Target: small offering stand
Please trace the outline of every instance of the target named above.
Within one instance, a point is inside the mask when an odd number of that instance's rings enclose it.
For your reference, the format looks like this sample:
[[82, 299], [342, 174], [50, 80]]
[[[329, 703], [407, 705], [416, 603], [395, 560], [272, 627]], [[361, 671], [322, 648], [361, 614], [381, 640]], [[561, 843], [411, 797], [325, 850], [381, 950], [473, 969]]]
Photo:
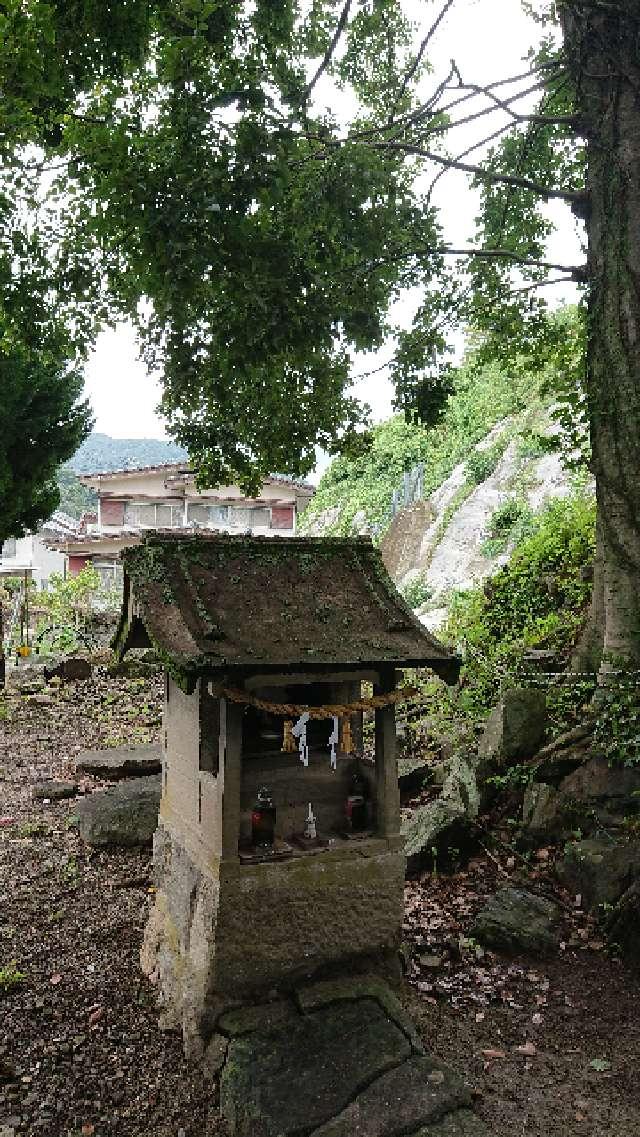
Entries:
[[[142, 951], [143, 969], [158, 980], [168, 1014], [189, 1035], [206, 1033], [206, 1021], [223, 1002], [287, 986], [330, 965], [387, 957], [399, 948], [404, 874], [395, 750], [395, 705], [416, 693], [397, 684], [397, 668], [430, 667], [451, 682], [460, 665], [418, 622], [392, 585], [370, 540], [253, 538], [216, 535], [149, 538], [140, 546], [124, 551], [125, 597], [115, 647], [121, 656], [131, 647], [154, 646], [166, 663], [162, 802], [154, 845], [157, 891]], [[375, 715], [375, 760], [365, 761], [362, 747], [362, 716], [368, 710]]]

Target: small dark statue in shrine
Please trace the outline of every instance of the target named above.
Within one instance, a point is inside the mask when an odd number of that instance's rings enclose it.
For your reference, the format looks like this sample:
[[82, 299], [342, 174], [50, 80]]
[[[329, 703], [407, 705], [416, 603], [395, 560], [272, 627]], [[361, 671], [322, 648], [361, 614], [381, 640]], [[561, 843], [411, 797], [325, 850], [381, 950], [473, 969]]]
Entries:
[[[120, 656], [131, 647], [153, 646], [166, 662], [163, 791], [154, 851], [158, 889], [142, 952], [143, 969], [156, 977], [170, 1018], [182, 1025], [187, 1039], [201, 1032], [221, 1004], [293, 984], [328, 967], [391, 959], [400, 945], [404, 872], [395, 745], [395, 706], [412, 692], [396, 688], [396, 668], [430, 667], [447, 680], [456, 680], [459, 662], [425, 631], [393, 586], [370, 540], [253, 538], [213, 535], [153, 537], [123, 553], [125, 572], [124, 609], [115, 643]], [[369, 709], [375, 714], [375, 760], [366, 761], [362, 746], [362, 715]]]

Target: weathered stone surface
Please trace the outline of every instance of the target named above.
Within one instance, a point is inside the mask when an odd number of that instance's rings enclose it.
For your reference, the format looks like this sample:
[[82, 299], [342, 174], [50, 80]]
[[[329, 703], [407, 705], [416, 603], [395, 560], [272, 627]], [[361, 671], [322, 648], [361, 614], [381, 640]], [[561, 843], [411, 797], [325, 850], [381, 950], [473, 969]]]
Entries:
[[593, 722], [587, 721], [556, 737], [539, 751], [536, 757], [535, 774], [536, 781], [557, 786], [561, 781], [589, 758], [593, 731]]
[[402, 821], [401, 831], [405, 841], [405, 850], [408, 871], [414, 871], [422, 865], [425, 856], [431, 856], [433, 848], [446, 844], [449, 837], [455, 844], [461, 831], [465, 830], [469, 821], [478, 815], [481, 800], [472, 763], [457, 755], [449, 763], [441, 794], [433, 801], [417, 809]]
[[542, 743], [546, 727], [546, 699], [544, 691], [538, 688], [520, 688], [506, 691], [497, 706], [492, 710], [479, 743], [478, 752], [481, 758], [499, 758], [506, 761], [525, 758], [534, 755]]
[[422, 1128], [410, 1137], [492, 1137], [482, 1120], [469, 1110], [463, 1109], [450, 1114], [434, 1125]]
[[89, 660], [82, 657], [74, 657], [65, 658], [56, 666], [52, 668], [44, 667], [43, 673], [47, 683], [53, 678], [58, 678], [64, 681], [76, 681], [88, 679], [92, 673], [92, 666]]
[[320, 981], [298, 988], [295, 993], [298, 1004], [302, 1012], [306, 1014], [337, 1002], [358, 1000], [365, 997], [374, 999], [411, 1042], [413, 1050], [418, 1053], [424, 1053], [424, 1049], [413, 1021], [405, 1011], [397, 997], [385, 982], [375, 976], [361, 977], [349, 977]]
[[409, 1056], [410, 1046], [404, 1034], [388, 1019], [375, 1000], [365, 999], [356, 1002], [343, 1002], [301, 1017], [298, 1021], [267, 1033], [254, 1033], [231, 1041], [220, 1085], [221, 1110], [228, 1123], [232, 1137], [286, 1137], [319, 1127], [346, 1108], [361, 1088]]
[[74, 797], [78, 790], [77, 784], [73, 782], [61, 780], [52, 779], [35, 783], [32, 789], [32, 798], [35, 800], [41, 800], [48, 799], [52, 801], [61, 800]]
[[527, 952], [543, 954], [556, 948], [559, 942], [560, 909], [555, 903], [525, 891], [512, 888], [505, 888], [496, 893], [477, 915], [470, 929], [470, 935], [486, 945], [509, 952]]
[[576, 804], [554, 786], [534, 781], [525, 788], [522, 811], [523, 824], [533, 836], [548, 839], [557, 839], [568, 836], [579, 823], [576, 813]]
[[380, 548], [383, 561], [390, 575], [396, 580], [402, 579], [412, 570], [417, 562], [425, 532], [435, 519], [435, 510], [429, 499], [420, 499], [397, 513], [383, 537]]
[[295, 1010], [290, 1002], [282, 1000], [269, 1003], [238, 1008], [227, 1012], [221, 1016], [217, 1023], [218, 1030], [227, 1036], [234, 1038], [250, 1033], [256, 1030], [268, 1031], [290, 1019], [297, 1016]]
[[[379, 840], [345, 849], [342, 856], [329, 853], [277, 863], [238, 865], [228, 861], [210, 873], [197, 864], [161, 819], [154, 838], [154, 878], [158, 891], [147, 924], [140, 958], [144, 973], [156, 976], [163, 1003], [174, 1024], [181, 1024], [185, 1038], [199, 1031], [204, 1020], [211, 1030], [219, 1013], [240, 998], [264, 1002], [278, 985], [312, 978], [322, 965], [356, 960], [374, 971], [392, 963], [399, 969], [404, 873], [404, 857]], [[247, 938], [259, 915], [260, 935]]]
[[75, 772], [92, 774], [107, 780], [118, 780], [122, 778], [155, 774], [160, 773], [162, 768], [162, 752], [160, 744], [153, 743], [136, 747], [122, 747], [82, 751], [78, 756], [75, 763]]
[[608, 838], [593, 838], [574, 842], [568, 846], [564, 857], [557, 867], [557, 873], [564, 886], [573, 893], [582, 895], [582, 906], [589, 910], [595, 910], [601, 905], [615, 903], [636, 879], [640, 879], [640, 841], [613, 841]]
[[160, 777], [130, 780], [108, 790], [94, 793], [78, 802], [74, 812], [77, 818], [80, 836], [88, 843], [96, 847], [114, 846], [131, 846], [151, 844], [157, 824], [161, 790]]
[[207, 1045], [203, 1056], [202, 1065], [204, 1070], [209, 1076], [213, 1077], [219, 1074], [225, 1062], [228, 1049], [229, 1041], [226, 1037], [216, 1032], [209, 1041]]
[[430, 1057], [414, 1057], [381, 1076], [358, 1095], [356, 1099], [340, 1114], [312, 1132], [312, 1137], [401, 1137], [417, 1127], [437, 1122], [448, 1113], [470, 1103], [470, 1094], [458, 1077]]
[[[213, 987], [235, 997], [266, 991], [284, 981], [310, 979], [321, 965], [350, 959], [395, 955], [400, 947], [405, 860], [401, 852], [390, 851], [383, 842], [371, 842], [345, 850], [343, 858], [332, 851], [316, 853], [313, 857], [270, 863], [237, 866], [228, 863], [221, 867], [219, 900], [215, 921], [215, 950], [212, 968]], [[252, 939], [251, 952], [247, 952], [247, 930], [256, 918], [260, 913], [260, 935]]]
[[640, 964], [640, 880], [637, 881], [623, 894], [607, 922], [607, 932], [610, 939], [632, 963]]
[[640, 807], [640, 769], [616, 765], [609, 765], [606, 759], [596, 755], [560, 783], [560, 789], [566, 794], [578, 801], [592, 804], [601, 811], [603, 806], [608, 814], [621, 815], [628, 811], [637, 812]]

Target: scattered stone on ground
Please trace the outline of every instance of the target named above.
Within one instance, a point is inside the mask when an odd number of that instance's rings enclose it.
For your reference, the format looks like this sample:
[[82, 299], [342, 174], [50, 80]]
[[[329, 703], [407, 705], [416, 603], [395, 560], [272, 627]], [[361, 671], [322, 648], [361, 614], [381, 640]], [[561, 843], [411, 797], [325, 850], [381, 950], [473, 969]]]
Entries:
[[598, 908], [615, 904], [632, 884], [640, 878], [640, 840], [614, 841], [609, 836], [575, 841], [567, 845], [564, 857], [557, 863], [556, 870], [560, 881], [569, 892], [580, 896], [582, 906], [588, 910], [596, 912]]
[[536, 954], [546, 954], [557, 948], [560, 941], [560, 908], [555, 902], [520, 889], [508, 887], [497, 892], [475, 917], [469, 933], [482, 944], [511, 953], [522, 952]]
[[57, 678], [63, 681], [81, 681], [90, 678], [92, 671], [92, 665], [90, 661], [82, 657], [73, 656], [65, 659], [53, 667], [44, 667], [43, 672], [45, 680], [49, 683], [53, 678]]
[[566, 839], [578, 823], [579, 820], [575, 804], [568, 796], [552, 785], [540, 782], [532, 782], [525, 788], [522, 810], [523, 825], [534, 838], [550, 840]]
[[601, 821], [620, 819], [627, 814], [637, 813], [640, 809], [640, 770], [636, 767], [626, 766], [619, 764], [610, 764], [603, 756], [595, 755], [560, 782], [560, 790], [575, 800], [593, 808]]
[[85, 842], [95, 847], [151, 845], [157, 824], [161, 790], [161, 780], [159, 776], [130, 779], [106, 790], [96, 792], [77, 802], [74, 809], [80, 835]]
[[157, 742], [146, 745], [134, 747], [117, 747], [82, 751], [75, 760], [75, 769], [77, 773], [88, 774], [107, 780], [116, 780], [138, 776], [144, 776], [160, 773], [162, 768], [162, 748]]
[[496, 758], [505, 762], [523, 759], [534, 755], [543, 742], [547, 721], [545, 692], [540, 688], [518, 688], [505, 691], [500, 701], [490, 714], [478, 746], [478, 753], [481, 758]]
[[32, 798], [35, 800], [44, 800], [57, 801], [74, 797], [78, 791], [78, 786], [76, 782], [53, 779], [45, 779], [35, 783], [32, 788]]

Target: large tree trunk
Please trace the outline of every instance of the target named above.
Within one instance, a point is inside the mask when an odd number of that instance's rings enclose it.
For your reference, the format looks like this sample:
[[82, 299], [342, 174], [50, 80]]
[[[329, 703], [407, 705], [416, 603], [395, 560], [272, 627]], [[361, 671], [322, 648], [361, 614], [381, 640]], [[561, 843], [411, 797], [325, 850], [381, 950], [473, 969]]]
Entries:
[[577, 87], [578, 111], [587, 142], [586, 213], [590, 291], [588, 312], [589, 326], [586, 377], [602, 557], [602, 594], [604, 629], [601, 678], [622, 667], [640, 667], [640, 0], [610, 0], [601, 6], [589, 0], [564, 0], [560, 9], [569, 64]]

